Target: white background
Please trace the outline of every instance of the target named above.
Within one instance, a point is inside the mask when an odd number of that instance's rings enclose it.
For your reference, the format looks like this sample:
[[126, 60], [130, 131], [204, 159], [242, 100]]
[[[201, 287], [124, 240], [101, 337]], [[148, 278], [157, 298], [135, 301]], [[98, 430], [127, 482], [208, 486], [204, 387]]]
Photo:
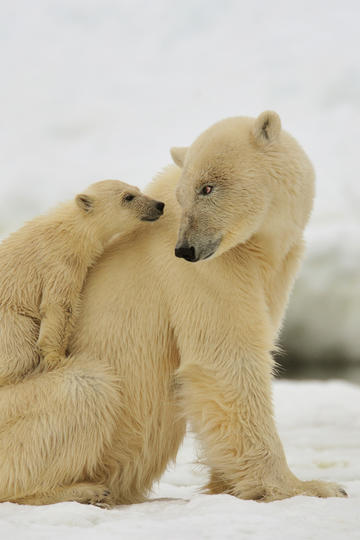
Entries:
[[360, 4], [355, 0], [336, 1], [304, 0], [300, 3], [286, 1], [192, 0], [155, 0], [151, 2], [134, 0], [1, 0], [0, 5], [0, 59], [1, 65], [0, 114], [0, 236], [18, 227], [24, 220], [73, 195], [93, 181], [105, 178], [118, 178], [143, 187], [170, 160], [168, 150], [171, 145], [188, 145], [206, 127], [224, 117], [238, 115], [256, 116], [265, 109], [274, 109], [280, 114], [284, 127], [297, 137], [315, 163], [318, 185], [315, 209], [308, 233], [309, 249], [306, 264], [296, 287], [283, 338], [289, 350], [308, 362], [334, 360], [360, 362], [359, 308], [360, 300], [360, 170], [358, 157], [360, 145], [360, 34], [359, 30]]

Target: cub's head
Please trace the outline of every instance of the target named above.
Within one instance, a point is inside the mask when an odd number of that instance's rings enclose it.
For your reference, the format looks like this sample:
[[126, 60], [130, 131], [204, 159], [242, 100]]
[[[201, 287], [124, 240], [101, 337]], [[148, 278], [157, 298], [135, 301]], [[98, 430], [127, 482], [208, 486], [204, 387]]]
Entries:
[[[293, 203], [299, 202], [299, 194], [302, 189], [298, 177], [304, 177], [311, 170], [311, 165], [295, 140], [281, 130], [280, 117], [274, 112], [266, 111], [256, 119], [242, 117], [226, 119], [214, 125], [200, 135], [190, 147], [172, 148], [171, 154], [175, 164], [182, 168], [182, 174], [175, 194], [182, 210], [178, 240], [175, 251], [176, 256], [194, 262], [218, 255], [247, 240], [265, 226], [271, 229], [277, 218], [277, 211], [292, 207]], [[311, 206], [312, 192], [311, 188], [307, 196], [311, 200], [306, 211], [308, 216]]]
[[141, 221], [155, 221], [163, 214], [164, 204], [145, 195], [136, 187], [127, 184], [117, 180], [105, 180], [90, 185], [84, 192], [79, 194], [75, 197], [75, 201], [83, 216], [92, 221], [98, 229], [101, 237], [107, 240], [112, 236], [118, 233], [128, 233], [135, 229]]

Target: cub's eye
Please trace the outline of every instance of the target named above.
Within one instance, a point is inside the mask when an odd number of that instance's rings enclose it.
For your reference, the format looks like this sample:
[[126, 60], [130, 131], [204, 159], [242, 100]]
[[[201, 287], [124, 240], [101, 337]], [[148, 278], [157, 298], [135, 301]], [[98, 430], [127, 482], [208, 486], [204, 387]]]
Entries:
[[201, 190], [201, 194], [204, 195], [208, 195], [212, 192], [213, 188], [213, 186], [209, 185], [204, 186]]
[[124, 199], [126, 201], [132, 201], [135, 197], [134, 195], [130, 194], [129, 194], [125, 196]]

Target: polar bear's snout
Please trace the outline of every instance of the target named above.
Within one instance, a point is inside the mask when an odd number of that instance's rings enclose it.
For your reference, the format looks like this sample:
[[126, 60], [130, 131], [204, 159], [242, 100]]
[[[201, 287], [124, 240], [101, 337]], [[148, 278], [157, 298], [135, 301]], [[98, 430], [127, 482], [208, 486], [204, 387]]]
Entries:
[[196, 262], [198, 259], [195, 252], [195, 248], [193, 246], [189, 246], [186, 244], [182, 244], [184, 245], [176, 246], [175, 249], [175, 256], [179, 258], [183, 258], [188, 261], [191, 262]]
[[156, 205], [155, 204], [157, 210], [159, 211], [160, 215], [164, 214], [163, 213], [164, 207], [165, 207], [165, 203], [161, 202], [157, 202]]
[[154, 201], [147, 209], [147, 213], [140, 219], [143, 221], [156, 221], [162, 215], [163, 215], [165, 204], [162, 202], [158, 201]]
[[178, 242], [175, 248], [175, 256], [186, 260], [190, 262], [196, 262], [202, 260], [209, 259], [213, 255], [214, 255], [222, 239], [219, 239], [215, 241], [203, 242], [192, 242], [196, 245], [190, 245], [186, 240]]

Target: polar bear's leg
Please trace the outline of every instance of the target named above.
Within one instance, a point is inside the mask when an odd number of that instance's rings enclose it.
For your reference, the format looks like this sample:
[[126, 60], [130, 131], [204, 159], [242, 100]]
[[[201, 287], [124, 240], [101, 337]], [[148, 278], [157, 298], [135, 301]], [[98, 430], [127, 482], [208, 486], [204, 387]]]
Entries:
[[[342, 497], [347, 495], [339, 485], [319, 481], [303, 482], [294, 476], [290, 470], [274, 423], [271, 393], [271, 382], [272, 360], [270, 355], [249, 345], [256, 341], [249, 339], [246, 347], [239, 344], [242, 340], [235, 336], [233, 341], [228, 334], [226, 346], [223, 335], [218, 335], [214, 326], [208, 336], [208, 341], [204, 338], [199, 346], [194, 336], [194, 342], [190, 344], [191, 334], [185, 336], [188, 348], [192, 350], [193, 357], [183, 358], [178, 375], [183, 384], [183, 407], [203, 447], [204, 461], [210, 468], [211, 476], [208, 488], [211, 493], [226, 492], [244, 499], [252, 499], [268, 501], [286, 498], [300, 494], [322, 497], [336, 496]], [[216, 344], [215, 338], [222, 346]]]
[[11, 384], [19, 381], [38, 364], [39, 359], [36, 350], [36, 342], [39, 330], [39, 322], [34, 319], [19, 314], [10, 309], [4, 308], [0, 308], [0, 386], [7, 384]]
[[67, 364], [56, 370], [30, 377], [15, 385], [0, 388], [0, 501], [15, 500], [44, 493], [57, 487], [95, 479], [99, 481], [97, 469], [101, 463], [101, 457], [111, 443], [118, 411], [118, 403], [117, 382], [110, 372], [80, 362], [68, 360]]
[[70, 313], [68, 313], [63, 305], [59, 304], [49, 304], [45, 307], [41, 306], [41, 311], [42, 317], [37, 345], [38, 348], [41, 355], [41, 364], [48, 369], [52, 369], [63, 359], [67, 345], [66, 339], [68, 322], [70, 317]]
[[91, 504], [105, 508], [108, 508], [114, 505], [109, 489], [105, 485], [88, 482], [81, 482], [66, 486], [61, 486], [43, 493], [39, 493], [33, 496], [29, 496], [12, 500], [11, 502], [15, 502], [19, 504], [32, 505], [43, 505], [52, 504], [60, 502], [71, 501], [79, 502], [85, 504]]

